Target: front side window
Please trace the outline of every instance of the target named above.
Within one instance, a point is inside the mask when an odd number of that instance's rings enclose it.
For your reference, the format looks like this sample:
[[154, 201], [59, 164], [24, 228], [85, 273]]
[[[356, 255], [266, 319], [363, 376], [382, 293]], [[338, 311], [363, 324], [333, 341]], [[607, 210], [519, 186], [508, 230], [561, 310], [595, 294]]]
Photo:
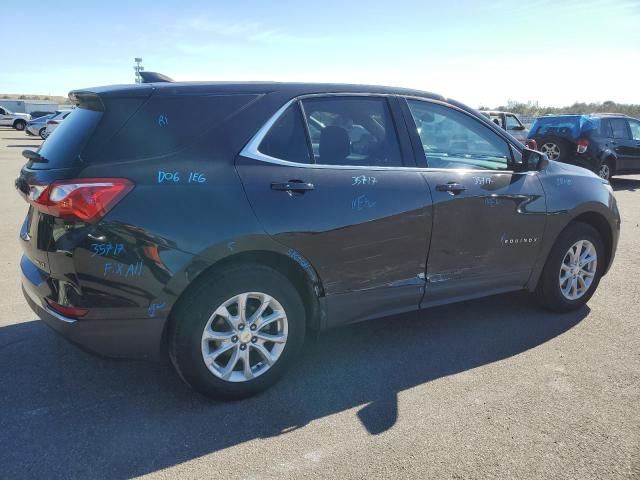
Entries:
[[478, 121], [459, 111], [434, 103], [415, 100], [408, 100], [409, 107], [415, 123], [426, 157], [427, 167], [436, 168], [505, 170], [509, 168], [508, 163], [510, 156], [510, 150], [508, 145], [504, 140]]
[[521, 130], [524, 128], [523, 127], [519, 120], [513, 115], [507, 115], [506, 118], [506, 122], [507, 130]]
[[620, 139], [629, 139], [629, 133], [627, 127], [627, 123], [625, 119], [614, 118], [609, 120], [613, 131], [613, 138]]
[[372, 166], [402, 166], [402, 160], [398, 140], [389, 108], [386, 99], [381, 97], [359, 97], [338, 96], [312, 98], [301, 100], [305, 115], [315, 163], [327, 165]]
[[633, 139], [636, 140], [640, 141], [640, 122], [635, 120], [629, 120], [629, 124], [631, 131]]
[[258, 149], [263, 154], [279, 159], [299, 163], [308, 163], [311, 161], [307, 142], [305, 129], [302, 116], [299, 105], [297, 103], [290, 106], [280, 118], [276, 122], [263, 139]]

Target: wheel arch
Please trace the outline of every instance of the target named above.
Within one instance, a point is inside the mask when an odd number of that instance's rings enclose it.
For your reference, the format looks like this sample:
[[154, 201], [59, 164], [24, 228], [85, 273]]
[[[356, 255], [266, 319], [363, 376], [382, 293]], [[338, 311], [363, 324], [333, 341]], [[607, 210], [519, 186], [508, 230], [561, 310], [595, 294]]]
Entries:
[[610, 225], [606, 218], [600, 213], [593, 211], [589, 211], [580, 214], [574, 218], [569, 223], [566, 228], [573, 223], [577, 223], [578, 222], [587, 224], [594, 228], [600, 235], [605, 245], [605, 267], [603, 275], [608, 271], [612, 259], [613, 241], [613, 233]]
[[23, 123], [26, 129], [26, 127], [27, 121], [23, 119], [19, 118], [18, 118], [13, 121], [12, 128], [16, 128], [16, 125], [19, 123]]
[[269, 250], [248, 250], [235, 253], [220, 259], [200, 270], [196, 276], [179, 292], [175, 301], [169, 310], [162, 337], [162, 349], [166, 351], [168, 335], [172, 326], [177, 320], [173, 314], [176, 309], [208, 278], [217, 274], [227, 268], [237, 265], [252, 263], [269, 267], [282, 274], [288, 278], [301, 296], [305, 308], [307, 327], [313, 330], [321, 330], [326, 323], [326, 313], [320, 297], [324, 296], [324, 291], [321, 281], [311, 263], [295, 250], [290, 248], [285, 252]]

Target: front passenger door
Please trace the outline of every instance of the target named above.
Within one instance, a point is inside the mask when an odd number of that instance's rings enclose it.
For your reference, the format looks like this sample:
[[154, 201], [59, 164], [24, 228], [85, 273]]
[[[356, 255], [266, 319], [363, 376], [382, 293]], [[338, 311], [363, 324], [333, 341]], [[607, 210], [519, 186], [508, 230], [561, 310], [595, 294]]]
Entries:
[[513, 170], [512, 149], [506, 141], [482, 122], [464, 111], [435, 102], [409, 99], [405, 111], [409, 124], [414, 123], [414, 150], [419, 151], [418, 163], [423, 165], [422, 172], [430, 188], [434, 207], [432, 237], [426, 268], [427, 283], [424, 304], [452, 298], [470, 296], [505, 290], [522, 288], [528, 279], [540, 248], [545, 222], [546, 205], [543, 191], [536, 172], [517, 172]]

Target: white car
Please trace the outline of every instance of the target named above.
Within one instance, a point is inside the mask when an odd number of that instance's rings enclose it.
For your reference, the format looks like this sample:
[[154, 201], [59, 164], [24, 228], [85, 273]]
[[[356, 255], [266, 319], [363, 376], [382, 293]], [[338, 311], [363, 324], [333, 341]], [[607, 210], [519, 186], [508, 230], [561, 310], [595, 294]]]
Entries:
[[73, 110], [62, 110], [56, 112], [52, 117], [47, 120], [45, 130], [42, 136], [43, 138], [47, 138], [58, 126]]
[[31, 115], [24, 113], [16, 113], [12, 112], [5, 107], [0, 107], [0, 126], [10, 126], [16, 129], [21, 131], [25, 129], [27, 122], [31, 120]]

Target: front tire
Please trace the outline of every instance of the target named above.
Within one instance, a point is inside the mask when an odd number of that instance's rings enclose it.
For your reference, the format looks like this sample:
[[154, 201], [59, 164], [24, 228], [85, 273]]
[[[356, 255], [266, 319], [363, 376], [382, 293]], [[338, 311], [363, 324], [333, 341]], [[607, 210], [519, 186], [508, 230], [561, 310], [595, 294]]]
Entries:
[[239, 399], [253, 395], [273, 385], [285, 372], [302, 345], [305, 334], [305, 308], [298, 292], [287, 278], [271, 268], [254, 264], [243, 264], [226, 269], [202, 280], [201, 284], [176, 306], [171, 315], [169, 353], [175, 368], [186, 383], [204, 395], [218, 399]]
[[13, 125], [14, 129], [18, 130], [19, 131], [23, 131], [26, 127], [26, 122], [22, 120], [16, 120]]
[[548, 310], [559, 312], [565, 312], [575, 310], [586, 304], [596, 290], [605, 267], [605, 255], [604, 244], [599, 233], [591, 226], [580, 222], [576, 222], [568, 225], [558, 238], [547, 258], [544, 268], [536, 289], [536, 296], [539, 303]]

